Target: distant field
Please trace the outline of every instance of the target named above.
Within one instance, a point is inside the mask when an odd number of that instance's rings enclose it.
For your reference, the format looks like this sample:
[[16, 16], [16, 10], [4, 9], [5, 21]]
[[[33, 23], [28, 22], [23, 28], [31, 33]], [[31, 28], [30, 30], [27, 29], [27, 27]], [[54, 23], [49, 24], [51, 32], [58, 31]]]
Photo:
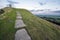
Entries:
[[56, 24], [59, 25], [60, 25], [60, 15], [36, 15], [39, 17], [46, 20]]

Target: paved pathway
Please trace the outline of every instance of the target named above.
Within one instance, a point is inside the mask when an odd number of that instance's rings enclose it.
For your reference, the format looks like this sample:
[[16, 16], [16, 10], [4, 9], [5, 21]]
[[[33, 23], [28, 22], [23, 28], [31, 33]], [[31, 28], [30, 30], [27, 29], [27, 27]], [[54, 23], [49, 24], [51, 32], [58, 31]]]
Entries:
[[[21, 29], [17, 30], [16, 34], [15, 35], [15, 40], [31, 40], [30, 36], [29, 35], [25, 29], [24, 27], [23, 29]], [[26, 26], [23, 21], [22, 18], [21, 14], [18, 12], [17, 11], [17, 15], [15, 25], [16, 30], [17, 28], [21, 28]]]

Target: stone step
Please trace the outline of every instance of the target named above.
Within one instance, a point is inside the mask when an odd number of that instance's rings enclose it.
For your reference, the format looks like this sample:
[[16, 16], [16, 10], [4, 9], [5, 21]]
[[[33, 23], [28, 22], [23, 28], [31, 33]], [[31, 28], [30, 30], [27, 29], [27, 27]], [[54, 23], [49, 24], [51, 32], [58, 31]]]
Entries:
[[20, 16], [22, 15], [18, 12], [16, 12], [18, 17], [19, 14]]
[[17, 20], [16, 19], [15, 28], [19, 28], [24, 27], [26, 26], [22, 20]]
[[15, 35], [15, 40], [31, 40], [31, 39], [26, 30], [24, 29], [20, 29], [22, 30], [18, 30]]
[[17, 13], [17, 16], [21, 16], [21, 14]]
[[22, 17], [20, 16], [15, 17], [18, 19], [22, 19]]

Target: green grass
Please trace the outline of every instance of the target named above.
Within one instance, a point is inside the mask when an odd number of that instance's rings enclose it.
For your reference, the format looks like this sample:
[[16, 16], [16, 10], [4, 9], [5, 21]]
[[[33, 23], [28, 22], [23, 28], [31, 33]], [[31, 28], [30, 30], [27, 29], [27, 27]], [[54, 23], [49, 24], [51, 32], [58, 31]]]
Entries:
[[[4, 18], [2, 19], [0, 19], [0, 40], [14, 40], [14, 37], [16, 30], [14, 27], [16, 18], [16, 11], [19, 11], [21, 14], [23, 18], [24, 23], [28, 26], [25, 27], [31, 37], [32, 40], [60, 40], [60, 28], [56, 27], [57, 26], [47, 21], [37, 17], [36, 16], [32, 14], [28, 11], [24, 9], [10, 9], [10, 12], [6, 12], [2, 17], [0, 14], [0, 18]], [[7, 9], [6, 8], [6, 10], [7, 10]]]
[[32, 14], [28, 11], [24, 9], [20, 9], [19, 11], [21, 14], [23, 18], [24, 23], [27, 25], [26, 28], [26, 29], [30, 35], [32, 39], [33, 40], [60, 40], [60, 29], [57, 27], [55, 27], [57, 26], [47, 21], [37, 17]]
[[7, 13], [8, 9], [5, 14], [1, 16], [0, 14], [0, 18], [3, 18], [1, 19], [0, 20], [0, 40], [14, 40], [15, 30], [14, 26], [15, 24], [16, 14], [15, 10], [12, 9], [9, 13], [8, 11]]

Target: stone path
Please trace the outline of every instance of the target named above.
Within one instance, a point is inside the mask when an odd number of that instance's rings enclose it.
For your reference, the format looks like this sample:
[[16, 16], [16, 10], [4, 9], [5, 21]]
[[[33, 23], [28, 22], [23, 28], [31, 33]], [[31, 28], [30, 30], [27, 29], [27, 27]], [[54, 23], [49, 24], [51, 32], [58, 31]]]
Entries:
[[17, 11], [16, 23], [15, 21], [15, 26], [16, 30], [18, 28], [22, 28], [24, 29], [21, 29], [17, 30], [16, 34], [15, 35], [15, 40], [31, 40], [31, 38], [25, 29], [25, 28], [22, 27], [25, 27], [26, 26], [23, 21], [22, 18], [21, 14], [18, 12]]
[[17, 15], [15, 24], [15, 28], [19, 28], [24, 27], [26, 26], [22, 20], [22, 18], [21, 14], [17, 12]]

